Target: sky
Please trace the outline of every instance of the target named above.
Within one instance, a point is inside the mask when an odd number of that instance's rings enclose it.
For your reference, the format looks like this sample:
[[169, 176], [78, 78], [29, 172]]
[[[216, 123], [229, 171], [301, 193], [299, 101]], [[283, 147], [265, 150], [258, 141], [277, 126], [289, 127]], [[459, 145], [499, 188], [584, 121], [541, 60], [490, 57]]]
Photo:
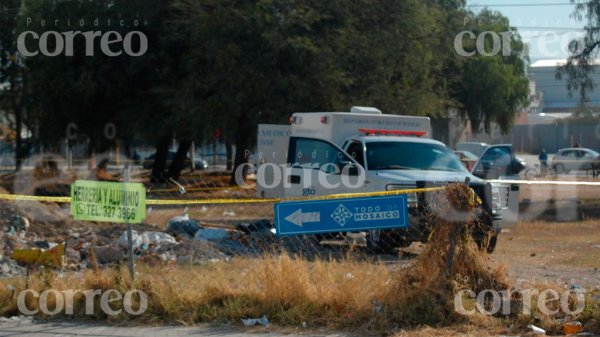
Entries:
[[529, 55], [532, 62], [543, 59], [565, 59], [568, 55], [568, 42], [573, 39], [583, 34], [582, 28], [586, 22], [579, 22], [571, 17], [575, 7], [568, 0], [467, 0], [467, 8], [475, 12], [479, 11], [486, 6], [491, 9], [501, 12], [505, 16], [509, 18], [510, 25], [517, 28], [522, 38], [529, 46]]

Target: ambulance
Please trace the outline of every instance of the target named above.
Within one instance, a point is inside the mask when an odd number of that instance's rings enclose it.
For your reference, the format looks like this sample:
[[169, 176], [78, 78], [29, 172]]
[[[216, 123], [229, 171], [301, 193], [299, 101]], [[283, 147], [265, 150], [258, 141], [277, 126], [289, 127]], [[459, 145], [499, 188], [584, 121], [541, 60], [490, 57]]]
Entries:
[[[431, 125], [429, 117], [382, 114], [379, 109], [368, 107], [352, 107], [350, 112], [318, 112], [294, 113], [290, 118], [290, 125], [259, 125], [257, 151], [257, 193], [259, 197], [299, 197], [322, 196], [334, 194], [402, 190], [441, 186], [454, 182], [466, 182], [478, 195], [482, 201], [478, 215], [480, 224], [473, 234], [475, 242], [493, 252], [500, 229], [515, 222], [518, 209], [518, 188], [498, 181], [499, 177], [493, 172], [510, 172], [512, 167], [492, 167], [478, 177], [467, 170], [453, 152], [441, 142], [432, 139]], [[427, 194], [410, 192], [408, 196], [409, 219], [410, 225], [406, 229], [374, 230], [366, 233], [367, 246], [373, 251], [389, 252], [417, 241], [425, 242], [429, 234], [423, 215], [427, 208]], [[497, 162], [510, 164], [516, 159], [512, 158], [503, 158]], [[483, 178], [494, 178], [494, 183], [486, 182]], [[511, 221], [503, 221], [504, 216]]]

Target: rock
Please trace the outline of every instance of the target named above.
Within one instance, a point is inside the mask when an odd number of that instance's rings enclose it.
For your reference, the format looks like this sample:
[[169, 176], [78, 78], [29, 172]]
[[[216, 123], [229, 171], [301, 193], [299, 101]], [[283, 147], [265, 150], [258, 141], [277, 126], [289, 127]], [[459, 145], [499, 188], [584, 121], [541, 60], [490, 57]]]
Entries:
[[123, 252], [116, 246], [100, 246], [92, 247], [96, 259], [99, 264], [105, 264], [118, 262], [124, 258]]
[[0, 259], [0, 278], [7, 278], [25, 275], [26, 273], [26, 269], [20, 266], [14, 261], [10, 259]]
[[[171, 259], [171, 256], [177, 256], [177, 258], [184, 256], [192, 256], [193, 260], [193, 263], [199, 263], [212, 260], [213, 259], [225, 259], [227, 256], [217, 249], [213, 242], [202, 240], [184, 240], [178, 244], [162, 244], [154, 253], [160, 256], [164, 254], [165, 258]], [[184, 260], [188, 258], [184, 258]]]
[[81, 256], [80, 252], [72, 248], [68, 248], [67, 246], [66, 250], [66, 254], [67, 264], [78, 264], [80, 261], [81, 263]]
[[184, 265], [188, 264], [192, 264], [194, 260], [193, 257], [193, 255], [185, 255], [181, 256], [178, 256], [177, 259], [177, 264]]

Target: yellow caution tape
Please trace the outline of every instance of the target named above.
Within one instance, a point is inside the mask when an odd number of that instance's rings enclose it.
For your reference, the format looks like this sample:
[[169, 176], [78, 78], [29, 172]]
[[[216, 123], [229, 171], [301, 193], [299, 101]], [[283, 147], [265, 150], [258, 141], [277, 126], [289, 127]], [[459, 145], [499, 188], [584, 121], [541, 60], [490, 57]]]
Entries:
[[[264, 198], [242, 199], [177, 199], [150, 199], [146, 200], [146, 205], [179, 205], [202, 204], [230, 204], [267, 203], [291, 201], [324, 200], [361, 197], [369, 197], [399, 195], [413, 193], [423, 193], [441, 190], [444, 187], [434, 187], [432, 188], [422, 188], [398, 190], [373, 192], [350, 193], [322, 196], [304, 197], [282, 198]], [[71, 197], [65, 197], [37, 196], [5, 194], [0, 194], [0, 200], [20, 200], [46, 202], [71, 203]]]
[[422, 193], [442, 190], [444, 187], [436, 187], [434, 188], [427, 188], [411, 189], [387, 191], [354, 193], [338, 194], [323, 196], [303, 197], [281, 198], [270, 198], [238, 199], [219, 199], [191, 200], [172, 199], [174, 200], [162, 199], [157, 200], [155, 199], [146, 200], [146, 205], [175, 205], [206, 204], [210, 204], [261, 203], [267, 203], [293, 201], [329, 200], [334, 199], [348, 198], [367, 197], [398, 195], [413, 193]]
[[[215, 187], [208, 187], [188, 188], [184, 186], [183, 186], [186, 192], [205, 191], [229, 190], [243, 189], [239, 186]], [[149, 192], [178, 192], [180, 188], [169, 188], [167, 189], [150, 189]]]
[[71, 197], [56, 197], [42, 196], [20, 195], [4, 194], [0, 194], [0, 200], [27, 201], [51, 202], [62, 203], [71, 203]]

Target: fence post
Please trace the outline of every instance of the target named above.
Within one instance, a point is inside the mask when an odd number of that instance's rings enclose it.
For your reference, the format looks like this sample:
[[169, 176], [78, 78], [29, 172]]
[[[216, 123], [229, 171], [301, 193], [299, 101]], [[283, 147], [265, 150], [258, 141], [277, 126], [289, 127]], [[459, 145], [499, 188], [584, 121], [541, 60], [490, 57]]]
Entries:
[[[132, 284], [135, 282], [134, 257], [133, 252], [133, 246], [132, 227], [131, 223], [127, 221], [127, 217], [125, 217], [125, 221], [127, 229], [128, 255], [128, 268], [130, 273]], [[123, 196], [123, 204], [127, 204], [126, 200], [127, 196], [125, 185], [130, 181], [130, 166], [126, 165], [124, 169], [124, 173]]]

